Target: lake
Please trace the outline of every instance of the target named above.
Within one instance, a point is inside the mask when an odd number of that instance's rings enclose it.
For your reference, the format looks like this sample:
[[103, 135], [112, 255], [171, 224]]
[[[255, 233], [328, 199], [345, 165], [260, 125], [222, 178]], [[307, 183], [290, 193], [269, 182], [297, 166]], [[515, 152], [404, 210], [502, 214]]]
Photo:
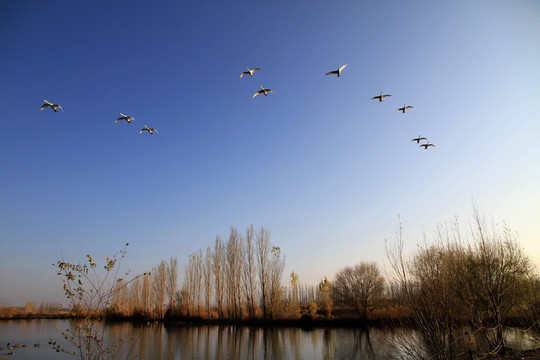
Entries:
[[[124, 322], [105, 325], [106, 340], [113, 344], [123, 344], [122, 350], [124, 358], [151, 359], [297, 359], [385, 359], [407, 358], [401, 344], [421, 344], [418, 333], [409, 329], [316, 328], [305, 330], [295, 327], [267, 327], [202, 325]], [[61, 320], [37, 319], [35, 320], [4, 320], [0, 322], [0, 357], [6, 357], [8, 352], [6, 344], [20, 344], [19, 348], [14, 349], [10, 359], [74, 359], [70, 355], [54, 351], [48, 343], [50, 338], [68, 349], [72, 349], [59, 332], [71, 327], [71, 320]], [[514, 331], [508, 336], [514, 347], [528, 348], [534, 345], [532, 340], [519, 331]], [[40, 343], [39, 348], [33, 345]]]

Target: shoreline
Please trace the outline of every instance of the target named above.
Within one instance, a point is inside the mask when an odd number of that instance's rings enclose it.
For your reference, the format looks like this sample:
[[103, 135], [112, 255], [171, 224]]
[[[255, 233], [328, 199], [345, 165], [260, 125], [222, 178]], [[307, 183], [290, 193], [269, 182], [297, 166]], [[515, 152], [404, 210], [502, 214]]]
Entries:
[[[109, 323], [132, 323], [136, 324], [147, 323], [161, 323], [166, 326], [185, 325], [196, 326], [209, 325], [228, 326], [232, 325], [239, 326], [249, 326], [268, 327], [273, 326], [298, 327], [302, 328], [309, 327], [353, 327], [358, 328], [381, 327], [394, 326], [403, 322], [396, 320], [393, 321], [389, 319], [370, 320], [335, 318], [318, 318], [304, 317], [297, 319], [245, 319], [241, 320], [227, 319], [219, 319], [183, 318], [185, 317], [157, 319], [138, 317], [112, 317], [104, 318], [97, 316], [91, 316], [91, 318], [105, 321]], [[62, 320], [75, 318], [70, 314], [55, 314], [53, 315], [25, 315], [9, 317], [0, 317], [0, 321], [15, 320]]]

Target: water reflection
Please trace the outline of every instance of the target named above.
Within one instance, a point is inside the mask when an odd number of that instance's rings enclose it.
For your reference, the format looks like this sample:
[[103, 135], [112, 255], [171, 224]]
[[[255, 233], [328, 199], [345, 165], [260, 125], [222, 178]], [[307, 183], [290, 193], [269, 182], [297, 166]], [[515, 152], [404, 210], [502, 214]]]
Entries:
[[[346, 329], [323, 328], [306, 331], [299, 328], [277, 327], [223, 326], [214, 325], [200, 326], [185, 324], [134, 323], [127, 322], [105, 325], [105, 341], [125, 358], [168, 360], [173, 359], [277, 359], [388, 359], [392, 357], [374, 353], [377, 346], [373, 344], [388, 334], [380, 330]], [[8, 343], [40, 341], [45, 344], [50, 337], [57, 341], [62, 341], [60, 334], [56, 327], [63, 330], [72, 326], [69, 320], [20, 320], [0, 323], [0, 337]], [[20, 359], [36, 359], [39, 350], [39, 358], [59, 359], [65, 357], [45, 346], [31, 351], [22, 351], [16, 355]], [[62, 342], [67, 349], [69, 344]]]
[[[298, 328], [268, 327], [210, 326], [169, 325], [165, 328], [167, 344], [156, 344], [156, 348], [166, 349], [168, 354], [175, 359], [189, 359], [193, 358], [208, 359], [293, 359], [371, 359], [380, 359], [391, 358], [382, 353], [376, 355], [371, 339], [374, 335], [376, 338], [380, 334], [370, 335], [374, 330], [352, 329], [314, 329], [308, 332]], [[148, 353], [140, 352], [135, 355], [141, 358], [148, 358]]]
[[[414, 331], [407, 329], [318, 328], [303, 330], [299, 328], [277, 327], [222, 326], [215, 325], [201, 326], [187, 324], [127, 323], [105, 324], [105, 338], [109, 345], [114, 345], [122, 356], [118, 358], [134, 359], [180, 360], [189, 359], [306, 359], [342, 360], [357, 359], [361, 360], [407, 358], [407, 349], [403, 344], [413, 345], [421, 349], [421, 337]], [[0, 339], [5, 342], [20, 343], [42, 342], [42, 348], [26, 348], [15, 354], [18, 359], [61, 359], [67, 356], [53, 352], [49, 347], [43, 345], [51, 338], [61, 342], [61, 334], [54, 328], [65, 329], [71, 327], [71, 322], [67, 320], [17, 320], [15, 321], [0, 321]], [[507, 335], [512, 344], [525, 341], [522, 332]], [[0, 356], [5, 356], [0, 350]]]

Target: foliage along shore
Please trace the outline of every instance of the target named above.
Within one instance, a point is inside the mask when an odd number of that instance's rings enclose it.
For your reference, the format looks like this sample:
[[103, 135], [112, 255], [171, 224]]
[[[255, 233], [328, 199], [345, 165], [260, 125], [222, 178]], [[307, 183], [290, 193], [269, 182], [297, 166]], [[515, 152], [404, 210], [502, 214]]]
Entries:
[[[370, 309], [368, 318], [365, 319], [358, 315], [355, 310], [349, 307], [342, 306], [332, 308], [332, 315], [326, 316], [322, 311], [315, 314], [308, 314], [308, 308], [302, 309], [302, 315], [294, 318], [288, 317], [269, 319], [244, 317], [240, 319], [225, 318], [221, 319], [202, 316], [188, 316], [184, 313], [171, 314], [167, 312], [163, 318], [157, 318], [141, 313], [128, 315], [112, 311], [99, 312], [81, 315], [87, 318], [97, 320], [103, 320], [107, 322], [131, 322], [135, 323], [154, 322], [197, 325], [231, 325], [254, 326], [286, 326], [309, 327], [380, 327], [393, 326], [415, 328], [413, 318], [407, 308], [397, 309], [391, 306], [386, 308]], [[62, 311], [51, 313], [25, 313], [21, 307], [9, 307], [0, 316], [0, 320], [69, 319], [75, 319], [81, 316], [69, 311]], [[505, 326], [525, 329], [534, 325], [530, 317], [516, 316], [505, 319]], [[496, 321], [492, 320], [488, 325], [494, 325]], [[463, 321], [462, 326], [471, 325]], [[5, 312], [10, 313], [7, 317]]]

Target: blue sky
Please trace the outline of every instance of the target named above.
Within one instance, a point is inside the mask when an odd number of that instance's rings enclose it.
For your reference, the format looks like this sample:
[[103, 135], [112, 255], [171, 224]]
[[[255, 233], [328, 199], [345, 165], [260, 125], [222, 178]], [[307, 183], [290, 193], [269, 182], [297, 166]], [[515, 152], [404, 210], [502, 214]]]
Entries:
[[[200, 1], [196, 2], [60, 1], [0, 1], [0, 86], [2, 138], [0, 142], [0, 243], [0, 305], [61, 300], [61, 291], [51, 265], [62, 254], [69, 260], [82, 261], [87, 252], [103, 258], [130, 242], [125, 266], [137, 274], [174, 255], [183, 266], [188, 254], [212, 244], [217, 234], [226, 239], [231, 225], [242, 231], [251, 224], [271, 229], [271, 241], [281, 247], [287, 259], [287, 272], [296, 271], [304, 282], [313, 283], [345, 266], [362, 261], [385, 263], [384, 242], [393, 238], [399, 213], [411, 248], [439, 224], [459, 216], [466, 227], [471, 218], [473, 201], [488, 217], [519, 232], [522, 246], [539, 264], [540, 137], [540, 4], [536, 1], [376, 1]], [[409, 140], [421, 134], [438, 146], [425, 151]], [[43, 98], [61, 105], [65, 112], [39, 111]], [[135, 123], [114, 123], [120, 112], [136, 117]], [[260, 84], [277, 92], [252, 99]], [[252, 77], [238, 77], [247, 66], [262, 68]], [[382, 91], [394, 95], [380, 103], [368, 100]], [[340, 78], [323, 74], [348, 63]], [[159, 130], [157, 135], [138, 134], [144, 124]], [[405, 103], [416, 107], [404, 114], [395, 111]]]

